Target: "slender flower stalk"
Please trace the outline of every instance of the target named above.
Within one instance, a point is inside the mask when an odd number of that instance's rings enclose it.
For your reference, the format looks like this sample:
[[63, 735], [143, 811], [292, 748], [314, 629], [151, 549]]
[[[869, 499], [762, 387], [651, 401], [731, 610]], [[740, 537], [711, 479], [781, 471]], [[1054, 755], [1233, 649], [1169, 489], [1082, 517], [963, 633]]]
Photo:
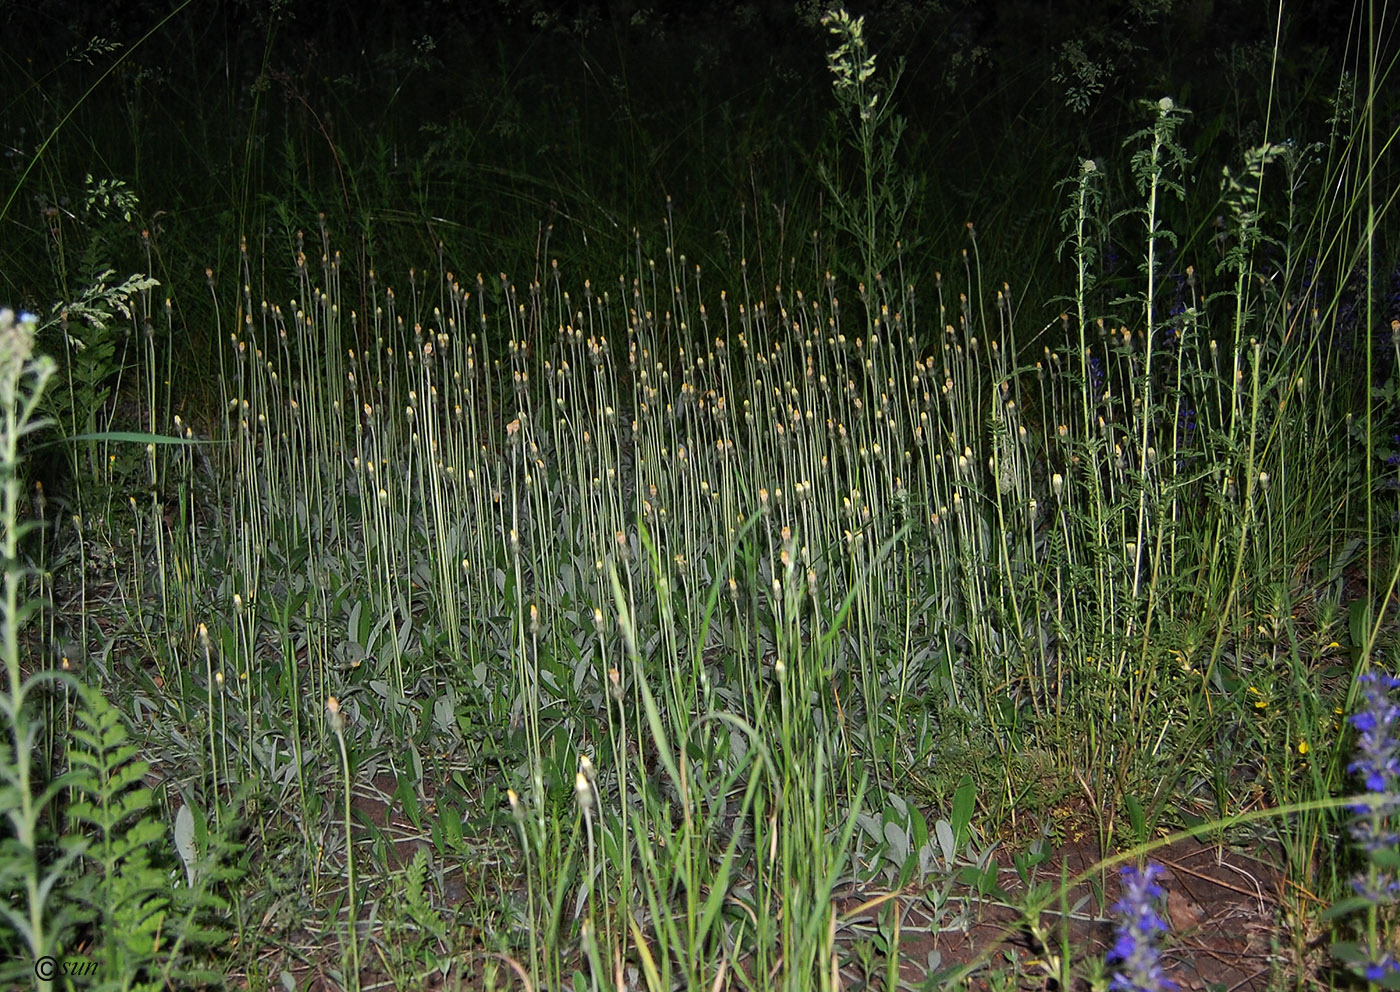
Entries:
[[329, 724], [337, 740], [341, 759], [344, 802], [344, 819], [348, 883], [347, 893], [349, 960], [347, 973], [344, 977], [349, 988], [358, 990], [360, 986], [360, 961], [358, 945], [356, 871], [352, 830], [351, 780], [347, 746], [345, 740], [346, 718], [336, 696], [330, 696], [326, 703]]
[[1122, 895], [1113, 908], [1120, 918], [1114, 946], [1109, 956], [1109, 964], [1114, 968], [1109, 992], [1162, 992], [1176, 986], [1165, 977], [1156, 942], [1158, 936], [1168, 930], [1168, 925], [1156, 908], [1165, 892], [1156, 881], [1164, 869], [1154, 864], [1148, 864], [1143, 870], [1131, 865], [1124, 868], [1121, 875]]

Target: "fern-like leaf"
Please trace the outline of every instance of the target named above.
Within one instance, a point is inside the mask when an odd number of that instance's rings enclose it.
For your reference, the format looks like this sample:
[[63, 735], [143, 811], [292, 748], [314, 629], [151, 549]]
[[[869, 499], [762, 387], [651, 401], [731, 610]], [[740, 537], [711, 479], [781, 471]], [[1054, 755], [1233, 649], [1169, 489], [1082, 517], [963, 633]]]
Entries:
[[85, 687], [69, 758], [72, 769], [71, 784], [80, 797], [68, 810], [69, 832], [84, 831], [92, 841], [85, 860], [90, 870], [74, 886], [72, 895], [85, 907], [99, 940], [106, 941], [100, 954], [105, 969], [99, 987], [124, 990], [149, 986], [149, 972], [157, 963], [171, 901], [170, 875], [151, 861], [165, 830], [151, 815], [153, 794], [142, 783], [149, 766], [139, 759], [120, 716], [97, 690]]

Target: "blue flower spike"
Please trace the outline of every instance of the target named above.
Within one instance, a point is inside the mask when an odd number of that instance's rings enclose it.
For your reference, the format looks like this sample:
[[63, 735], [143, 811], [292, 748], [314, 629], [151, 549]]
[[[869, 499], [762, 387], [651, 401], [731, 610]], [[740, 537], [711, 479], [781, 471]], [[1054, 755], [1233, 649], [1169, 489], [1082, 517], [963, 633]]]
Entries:
[[1361, 796], [1352, 811], [1363, 814], [1379, 813], [1384, 815], [1400, 808], [1400, 741], [1396, 738], [1400, 727], [1400, 705], [1391, 697], [1394, 690], [1400, 687], [1400, 678], [1373, 671], [1361, 676], [1362, 696], [1360, 708], [1350, 719], [1357, 733], [1357, 757], [1348, 767], [1348, 771], [1361, 779], [1370, 795]]
[[1112, 908], [1120, 919], [1114, 946], [1107, 960], [1113, 970], [1110, 992], [1162, 992], [1175, 988], [1175, 984], [1166, 978], [1156, 942], [1159, 935], [1167, 931], [1169, 926], [1158, 911], [1158, 902], [1164, 895], [1163, 888], [1155, 880], [1164, 872], [1160, 865], [1149, 864], [1141, 870], [1134, 866], [1124, 867], [1121, 876], [1121, 898]]
[[1337, 908], [1365, 908], [1366, 912], [1361, 944], [1345, 941], [1334, 945], [1334, 954], [1366, 981], [1387, 989], [1400, 988], [1400, 961], [1383, 950], [1377, 909], [1400, 900], [1400, 883], [1396, 870], [1400, 865], [1400, 837], [1395, 828], [1395, 814], [1400, 811], [1400, 706], [1394, 694], [1400, 687], [1400, 678], [1374, 670], [1358, 678], [1361, 694], [1357, 709], [1349, 720], [1356, 733], [1356, 756], [1346, 769], [1359, 780], [1366, 792], [1352, 798], [1348, 808], [1356, 815], [1350, 833], [1366, 857], [1367, 868], [1352, 880], [1356, 901]]

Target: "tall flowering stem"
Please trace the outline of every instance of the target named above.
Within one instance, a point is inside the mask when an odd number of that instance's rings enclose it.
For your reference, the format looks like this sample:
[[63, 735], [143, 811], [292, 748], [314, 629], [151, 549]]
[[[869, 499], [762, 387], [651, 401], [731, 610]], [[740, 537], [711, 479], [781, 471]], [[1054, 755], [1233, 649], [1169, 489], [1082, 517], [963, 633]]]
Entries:
[[[52, 358], [33, 355], [37, 318], [0, 308], [0, 658], [4, 658], [0, 682], [0, 815], [5, 835], [0, 841], [0, 862], [3, 866], [6, 901], [0, 905], [0, 913], [22, 940], [32, 961], [40, 961], [53, 954], [61, 931], [49, 902], [56, 885], [82, 848], [74, 846], [55, 857], [45, 856], [44, 827], [48, 820], [47, 806], [58, 787], [45, 785], [47, 777], [36, 742], [44, 730], [39, 708], [29, 703], [41, 681], [58, 676], [43, 672], [25, 679], [20, 649], [23, 624], [30, 614], [28, 590], [30, 575], [21, 552], [21, 538], [36, 525], [21, 518], [21, 439], [43, 425], [37, 413], [44, 389], [56, 369]], [[37, 987], [43, 992], [53, 987], [52, 979], [37, 975]]]
[[1121, 873], [1122, 895], [1113, 908], [1120, 919], [1113, 948], [1109, 956], [1109, 964], [1114, 968], [1109, 992], [1160, 992], [1176, 987], [1165, 977], [1157, 945], [1157, 937], [1168, 930], [1168, 925], [1158, 911], [1158, 902], [1165, 893], [1156, 880], [1164, 870], [1156, 864], [1148, 864], [1143, 870], [1129, 865]]
[[835, 227], [851, 235], [860, 251], [862, 295], [869, 289], [874, 314], [879, 314], [880, 300], [875, 297], [877, 280], [885, 269], [897, 263], [905, 234], [905, 222], [919, 198], [918, 185], [913, 176], [903, 177], [896, 156], [907, 122], [896, 112], [892, 97], [903, 71], [903, 63], [877, 79], [876, 57], [864, 35], [864, 17], [853, 17], [842, 7], [828, 11], [820, 20], [838, 43], [828, 54], [828, 65], [842, 119], [852, 128], [847, 143], [859, 154], [860, 167], [855, 188], [846, 187], [834, 160], [819, 165], [819, 177], [831, 199], [831, 215]]

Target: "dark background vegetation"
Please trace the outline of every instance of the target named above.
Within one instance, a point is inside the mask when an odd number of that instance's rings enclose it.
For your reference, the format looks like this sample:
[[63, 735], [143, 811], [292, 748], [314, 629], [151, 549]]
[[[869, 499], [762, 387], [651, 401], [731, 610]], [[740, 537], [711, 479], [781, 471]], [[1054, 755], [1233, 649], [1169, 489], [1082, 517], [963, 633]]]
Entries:
[[[172, 300], [181, 361], [208, 362], [214, 302], [204, 284], [206, 266], [225, 295], [239, 284], [239, 239], [246, 236], [274, 278], [263, 291], [276, 295], [298, 231], [325, 221], [352, 283], [373, 268], [401, 288], [410, 269], [451, 271], [463, 282], [500, 272], [521, 283], [543, 276], [557, 258], [568, 285], [609, 284], [643, 257], [663, 254], [669, 238], [715, 289], [739, 285], [743, 259], [753, 286], [815, 285], [828, 269], [854, 284], [854, 263], [828, 224], [816, 164], [842, 154], [818, 0], [641, 4], [504, 0], [343, 3], [332, 0], [101, 4], [76, 1], [0, 4], [6, 47], [0, 137], [7, 183], [0, 186], [0, 296], [36, 311], [73, 296], [101, 268], [152, 273]], [[1339, 71], [1357, 60], [1350, 3], [1308, 3], [1283, 12], [1254, 0], [1133, 0], [1119, 3], [952, 0], [879, 0], [851, 7], [864, 16], [882, 77], [905, 64], [895, 100], [909, 123], [897, 159], [915, 183], [913, 208], [902, 230], [901, 280], [925, 284], [934, 270], [958, 266], [971, 220], [989, 286], [1006, 281], [1036, 328], [1056, 323], [1061, 199], [1054, 186], [1086, 156], [1116, 158], [1125, 137], [1145, 125], [1140, 99], [1171, 95], [1195, 115], [1185, 135], [1199, 181], [1173, 221], [1186, 240], [1206, 237], [1221, 166], [1266, 137], [1323, 138]], [[124, 181], [140, 201], [130, 217], [100, 216], [80, 204], [85, 176]]]

